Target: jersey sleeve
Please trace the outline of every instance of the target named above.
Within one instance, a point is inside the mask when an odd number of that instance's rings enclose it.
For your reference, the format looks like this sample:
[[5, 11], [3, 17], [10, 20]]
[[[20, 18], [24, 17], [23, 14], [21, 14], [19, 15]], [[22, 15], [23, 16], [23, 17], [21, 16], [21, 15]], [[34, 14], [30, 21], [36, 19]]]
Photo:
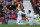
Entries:
[[22, 14], [25, 14], [23, 11]]
[[40, 17], [39, 16], [38, 14], [36, 18]]
[[33, 14], [31, 14], [31, 18], [33, 18]]

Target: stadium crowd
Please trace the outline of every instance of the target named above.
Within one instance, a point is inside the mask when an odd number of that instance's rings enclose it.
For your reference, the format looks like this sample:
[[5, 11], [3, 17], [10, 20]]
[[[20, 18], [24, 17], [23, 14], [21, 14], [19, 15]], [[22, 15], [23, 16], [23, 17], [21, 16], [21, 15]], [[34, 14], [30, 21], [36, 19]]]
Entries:
[[[19, 10], [18, 9], [18, 3], [19, 5], [20, 3], [19, 8], [21, 8], [23, 12], [24, 10], [23, 2], [17, 1], [16, 3], [14, 0], [12, 4], [12, 0], [3, 0], [1, 1], [0, 2], [0, 20], [11, 19], [17, 20], [15, 19], [17, 19], [17, 14]], [[6, 1], [6, 2], [5, 3], [5, 1]], [[24, 19], [25, 19], [25, 18], [24, 17]]]
[[[12, 4], [12, 0], [11, 1], [9, 0], [10, 1], [6, 0], [6, 3], [5, 0], [1, 0], [3, 1], [0, 1], [0, 20], [5, 20], [7, 22], [8, 19], [12, 19], [16, 20], [17, 18], [17, 14], [19, 10], [18, 8], [21, 8], [24, 13], [25, 11], [24, 10], [23, 1], [17, 1], [16, 3], [14, 0]], [[38, 13], [40, 17], [40, 1], [38, 2], [35, 0], [31, 0], [31, 2], [34, 8], [35, 13]], [[23, 18], [25, 21], [26, 17], [25, 19], [23, 14], [22, 18], [23, 16], [22, 20]]]
[[[0, 1], [0, 18], [3, 17], [5, 18], [3, 19], [16, 19], [17, 18], [17, 14], [16, 14], [18, 10], [17, 9], [18, 5], [15, 1], [13, 5], [12, 2], [13, 1], [9, 1], [6, 3]], [[22, 4], [19, 4], [22, 5], [20, 7], [22, 8], [22, 12], [24, 8]]]
[[40, 0], [31, 0], [32, 5], [35, 12], [39, 14], [40, 17]]

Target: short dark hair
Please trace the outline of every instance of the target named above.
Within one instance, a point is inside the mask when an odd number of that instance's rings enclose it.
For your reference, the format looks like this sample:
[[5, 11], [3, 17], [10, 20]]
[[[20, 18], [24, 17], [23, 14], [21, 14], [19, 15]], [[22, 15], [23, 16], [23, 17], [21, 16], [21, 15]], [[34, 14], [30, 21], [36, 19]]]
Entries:
[[31, 10], [30, 10], [27, 12], [31, 13]]

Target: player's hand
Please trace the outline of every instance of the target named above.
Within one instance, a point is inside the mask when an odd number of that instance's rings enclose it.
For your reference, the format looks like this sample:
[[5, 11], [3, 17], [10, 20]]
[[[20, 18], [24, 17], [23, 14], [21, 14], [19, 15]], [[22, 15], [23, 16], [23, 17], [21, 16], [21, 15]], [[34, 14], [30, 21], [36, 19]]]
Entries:
[[25, 18], [28, 19], [28, 17]]
[[26, 19], [28, 19], [28, 16], [26, 16]]

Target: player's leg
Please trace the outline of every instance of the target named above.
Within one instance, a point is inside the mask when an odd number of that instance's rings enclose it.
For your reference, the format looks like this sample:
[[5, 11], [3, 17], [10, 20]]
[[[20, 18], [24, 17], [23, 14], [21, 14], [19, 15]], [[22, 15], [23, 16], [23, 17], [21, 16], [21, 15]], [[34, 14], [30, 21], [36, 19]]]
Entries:
[[28, 19], [26, 19], [26, 24], [28, 24]]
[[34, 20], [35, 23], [33, 24], [37, 25], [37, 20]]
[[30, 18], [28, 18], [28, 24], [30, 24]]
[[26, 20], [26, 24], [28, 24], [28, 18], [26, 17], [25, 16]]
[[19, 22], [19, 19], [17, 19], [16, 24], [20, 23]]
[[21, 23], [21, 19], [17, 19], [17, 23], [16, 24], [20, 25]]
[[22, 24], [21, 21], [23, 20], [20, 19], [18, 24], [21, 25]]
[[32, 20], [31, 18], [30, 23], [29, 25], [33, 25], [33, 18]]

